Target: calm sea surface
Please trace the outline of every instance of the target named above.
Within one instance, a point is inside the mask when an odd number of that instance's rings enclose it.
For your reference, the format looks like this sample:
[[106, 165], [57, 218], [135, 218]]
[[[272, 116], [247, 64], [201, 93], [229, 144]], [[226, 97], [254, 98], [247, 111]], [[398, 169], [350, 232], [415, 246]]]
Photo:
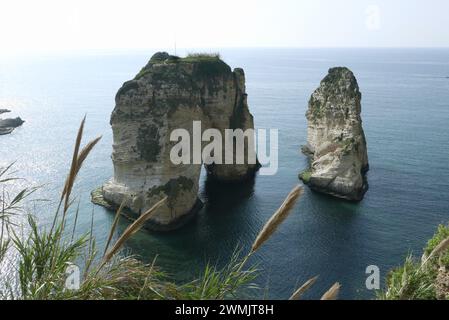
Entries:
[[[374, 294], [365, 288], [365, 268], [370, 265], [378, 265], [383, 277], [388, 269], [400, 263], [409, 252], [419, 253], [439, 223], [448, 223], [449, 217], [449, 49], [225, 49], [220, 51], [223, 59], [233, 67], [243, 67], [246, 73], [250, 108], [258, 128], [279, 128], [279, 172], [274, 176], [258, 176], [254, 183], [231, 188], [211, 185], [202, 174], [200, 197], [207, 203], [196, 219], [180, 230], [166, 234], [140, 233], [127, 243], [127, 249], [150, 262], [157, 253], [159, 264], [181, 281], [188, 280], [197, 275], [207, 260], [221, 265], [238, 246], [248, 249], [260, 229], [298, 180], [297, 173], [307, 166], [306, 158], [298, 151], [306, 139], [306, 111], [308, 98], [331, 66], [347, 66], [356, 74], [363, 95], [362, 110], [371, 170], [368, 175], [370, 189], [361, 203], [354, 204], [317, 194], [307, 190], [287, 221], [252, 260], [263, 271], [257, 283], [263, 288], [256, 296], [286, 299], [297, 286], [316, 274], [321, 277], [309, 296], [317, 296], [338, 280], [342, 285], [342, 299], [372, 298]], [[87, 114], [86, 139], [104, 135], [82, 170], [76, 188], [81, 210], [77, 232], [82, 233], [89, 231], [93, 207], [89, 201], [89, 193], [112, 176], [111, 150], [112, 136], [109, 121], [116, 92], [123, 82], [133, 77], [155, 52], [149, 51], [0, 58], [0, 107], [13, 109], [11, 116], [20, 116], [27, 122], [9, 136], [0, 136], [0, 167], [15, 161], [16, 174], [25, 179], [21, 185], [43, 185], [36, 197], [50, 199], [52, 203], [28, 203], [29, 208], [35, 211], [42, 225], [50, 223], [57, 196], [67, 172], [77, 128], [82, 117]], [[99, 246], [103, 246], [114, 215], [100, 207], [94, 207], [94, 231]]]

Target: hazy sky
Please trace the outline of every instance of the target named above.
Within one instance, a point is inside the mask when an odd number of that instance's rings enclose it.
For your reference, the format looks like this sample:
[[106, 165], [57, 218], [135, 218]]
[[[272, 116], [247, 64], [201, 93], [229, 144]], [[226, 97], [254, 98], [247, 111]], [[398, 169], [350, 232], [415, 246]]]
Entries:
[[159, 0], [155, 1], [135, 0], [117, 1], [111, 0], [0, 0], [0, 53], [65, 50], [153, 48], [173, 48], [175, 42], [179, 48], [200, 47], [204, 48], [227, 47], [267, 47], [276, 46], [299, 47], [410, 47], [449, 46], [449, 1], [445, 0], [246, 0]]

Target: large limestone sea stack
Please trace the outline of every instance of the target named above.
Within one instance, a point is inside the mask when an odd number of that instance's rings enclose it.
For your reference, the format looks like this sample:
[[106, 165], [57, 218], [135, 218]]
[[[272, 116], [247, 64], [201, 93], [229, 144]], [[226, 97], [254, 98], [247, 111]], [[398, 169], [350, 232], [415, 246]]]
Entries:
[[[244, 129], [253, 128], [253, 118], [248, 109], [244, 73], [242, 69], [233, 70], [217, 56], [203, 55], [196, 55], [180, 58], [162, 52], [154, 55], [149, 62], [134, 78], [123, 85], [116, 95], [116, 105], [111, 117], [111, 122], [113, 133], [113, 153], [114, 177], [100, 189], [93, 193], [93, 202], [116, 207], [125, 201], [127, 210], [134, 218], [153, 206], [157, 202], [167, 196], [169, 200], [147, 224], [149, 229], [166, 230], [176, 228], [186, 220], [200, 205], [198, 198], [198, 182], [202, 164], [173, 164], [170, 158], [171, 149], [177, 142], [170, 141], [171, 132], [176, 129], [185, 129], [193, 136], [193, 121], [201, 121], [202, 129], [214, 128], [222, 132], [226, 129]], [[258, 166], [250, 164], [229, 165], [214, 163], [206, 166], [209, 176], [220, 181], [239, 181], [252, 178]]]
[[308, 143], [302, 149], [310, 158], [310, 168], [300, 174], [301, 180], [314, 190], [348, 200], [357, 201], [362, 200], [368, 186], [365, 176], [365, 172], [369, 169], [365, 135], [362, 127], [361, 110], [361, 95], [356, 78], [349, 69], [343, 67], [331, 68], [328, 74], [321, 82], [320, 86], [311, 96], [306, 116], [308, 121]]

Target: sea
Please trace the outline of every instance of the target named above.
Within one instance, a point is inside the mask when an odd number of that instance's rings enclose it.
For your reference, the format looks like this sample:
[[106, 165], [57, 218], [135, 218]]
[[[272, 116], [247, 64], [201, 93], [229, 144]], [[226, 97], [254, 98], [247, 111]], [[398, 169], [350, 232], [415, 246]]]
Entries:
[[[254, 116], [256, 129], [279, 129], [279, 168], [274, 176], [258, 175], [254, 181], [235, 186], [213, 184], [202, 172], [199, 196], [206, 204], [196, 217], [181, 229], [167, 233], [158, 233], [142, 230], [126, 243], [125, 250], [147, 262], [154, 261], [178, 283], [185, 283], [199, 276], [207, 263], [221, 267], [237, 249], [248, 251], [258, 233], [292, 188], [299, 184], [298, 173], [307, 167], [307, 158], [299, 151], [307, 138], [307, 124], [305, 116], [310, 96], [331, 67], [346, 66], [354, 72], [362, 93], [362, 119], [367, 141], [370, 170], [368, 174], [369, 189], [362, 202], [353, 203], [312, 192], [307, 188], [288, 218], [250, 261], [260, 271], [256, 283], [260, 289], [247, 293], [249, 298], [287, 299], [296, 288], [310, 278], [319, 275], [318, 281], [304, 298], [319, 298], [335, 281], [341, 284], [340, 299], [374, 299], [376, 293], [365, 286], [371, 265], [379, 269], [382, 287], [390, 269], [400, 264], [408, 254], [421, 255], [423, 248], [438, 226], [449, 222], [449, 49], [438, 48], [418, 49], [363, 49], [242, 48], [206, 49], [177, 49], [178, 56], [197, 51], [219, 52], [223, 60], [233, 67], [245, 69], [249, 108]], [[42, 228], [51, 223], [71, 159], [76, 133], [82, 118], [87, 115], [84, 143], [99, 135], [103, 136], [81, 169], [74, 193], [74, 208], [79, 205], [79, 215], [76, 232], [80, 235], [91, 231], [91, 221], [98, 248], [104, 246], [114, 217], [113, 213], [90, 203], [90, 192], [112, 177], [112, 132], [109, 122], [116, 92], [124, 82], [134, 77], [158, 49], [146, 50], [35, 54], [0, 57], [0, 107], [13, 111], [0, 117], [20, 117], [27, 121], [10, 135], [0, 136], [0, 168], [13, 163], [13, 174], [22, 179], [15, 182], [12, 188], [40, 187], [27, 201], [26, 210], [35, 214]], [[121, 219], [118, 233], [125, 229], [129, 221]], [[68, 220], [73, 223], [73, 211]]]

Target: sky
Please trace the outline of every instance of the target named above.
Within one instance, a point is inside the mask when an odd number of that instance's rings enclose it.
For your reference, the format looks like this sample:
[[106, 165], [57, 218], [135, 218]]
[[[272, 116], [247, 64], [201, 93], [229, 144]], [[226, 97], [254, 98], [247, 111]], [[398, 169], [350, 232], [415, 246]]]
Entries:
[[0, 53], [16, 53], [88, 50], [168, 48], [197, 48], [250, 47], [449, 47], [449, 1], [445, 0], [216, 0], [128, 0], [124, 1], [110, 0], [0, 0]]

